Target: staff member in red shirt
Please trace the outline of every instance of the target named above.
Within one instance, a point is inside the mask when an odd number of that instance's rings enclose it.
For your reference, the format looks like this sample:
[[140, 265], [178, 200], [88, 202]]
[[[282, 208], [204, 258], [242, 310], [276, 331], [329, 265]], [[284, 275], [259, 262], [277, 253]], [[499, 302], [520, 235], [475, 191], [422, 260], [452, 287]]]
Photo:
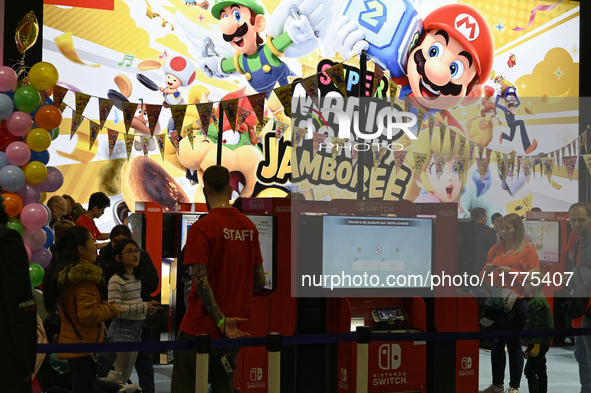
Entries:
[[[484, 280], [495, 286], [508, 288], [519, 295], [522, 295], [524, 274], [518, 274], [539, 268], [539, 260], [537, 252], [530, 244], [525, 241], [525, 232], [522, 220], [516, 213], [510, 213], [501, 219], [498, 244], [489, 250], [487, 261], [479, 276], [484, 275]], [[519, 393], [519, 388], [524, 366], [524, 360], [520, 338], [511, 339], [497, 339], [494, 344], [491, 353], [492, 374], [493, 378], [492, 385], [480, 393], [500, 393], [504, 391], [504, 377], [506, 362], [505, 343], [509, 354], [510, 381], [507, 393]], [[527, 307], [527, 301], [521, 301], [516, 303], [517, 308], [512, 319], [508, 320], [501, 326], [501, 330], [523, 330], [525, 326], [525, 315]], [[518, 273], [516, 277], [514, 273]]]
[[[197, 334], [208, 334], [213, 338], [240, 338], [248, 335], [246, 322], [250, 315], [252, 293], [264, 288], [265, 282], [258, 232], [252, 221], [230, 204], [229, 199], [232, 192], [229, 170], [221, 166], [211, 166], [203, 173], [204, 191], [209, 214], [193, 224], [189, 230], [185, 250], [184, 265], [192, 265], [192, 286], [188, 297], [189, 307], [183, 318], [177, 340], [193, 340]], [[234, 393], [233, 380], [233, 372], [227, 372], [222, 363], [222, 357], [229, 357], [234, 363], [240, 348], [211, 349], [209, 360], [209, 380], [212, 392], [221, 393]], [[171, 393], [195, 393], [196, 361], [195, 351], [175, 351], [171, 387]]]
[[[88, 207], [85, 213], [84, 213], [76, 220], [75, 225], [84, 227], [88, 229], [96, 242], [100, 240], [109, 240], [109, 233], [101, 233], [95, 224], [94, 219], [100, 218], [104, 213], [105, 208], [110, 206], [110, 199], [104, 192], [95, 192], [90, 197]], [[105, 247], [109, 242], [105, 242], [103, 243], [98, 243], [97, 246], [98, 249]]]

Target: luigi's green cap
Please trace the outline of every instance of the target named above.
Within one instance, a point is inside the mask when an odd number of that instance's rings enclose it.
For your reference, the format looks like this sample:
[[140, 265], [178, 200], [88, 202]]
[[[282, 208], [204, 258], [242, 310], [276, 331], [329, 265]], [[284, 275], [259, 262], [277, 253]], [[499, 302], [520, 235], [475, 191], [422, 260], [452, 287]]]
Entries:
[[264, 15], [265, 11], [263, 5], [257, 0], [216, 0], [213, 6], [211, 9], [211, 13], [214, 18], [219, 20], [222, 9], [228, 6], [235, 4], [245, 6], [249, 8], [253, 11], [255, 15]]

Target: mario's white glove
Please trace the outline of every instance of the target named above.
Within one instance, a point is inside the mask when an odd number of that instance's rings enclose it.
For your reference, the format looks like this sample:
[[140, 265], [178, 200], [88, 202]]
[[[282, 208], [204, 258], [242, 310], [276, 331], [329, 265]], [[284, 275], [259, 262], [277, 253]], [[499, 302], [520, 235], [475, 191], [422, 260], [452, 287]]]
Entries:
[[209, 78], [215, 77], [217, 79], [223, 79], [228, 77], [231, 75], [222, 70], [222, 62], [224, 58], [216, 56], [212, 56], [210, 57], [206, 57], [202, 59], [198, 62], [198, 68]]
[[332, 37], [333, 49], [339, 52], [346, 60], [361, 53], [362, 50], [366, 50], [369, 48], [369, 44], [365, 39], [365, 33], [358, 26], [357, 22], [353, 21], [350, 21], [346, 15], [340, 15], [335, 21], [332, 27]]
[[298, 20], [289, 17], [286, 23], [285, 27], [285, 31], [293, 42], [295, 44], [299, 44], [307, 41], [314, 37], [314, 31], [308, 19], [305, 15], [300, 15]]

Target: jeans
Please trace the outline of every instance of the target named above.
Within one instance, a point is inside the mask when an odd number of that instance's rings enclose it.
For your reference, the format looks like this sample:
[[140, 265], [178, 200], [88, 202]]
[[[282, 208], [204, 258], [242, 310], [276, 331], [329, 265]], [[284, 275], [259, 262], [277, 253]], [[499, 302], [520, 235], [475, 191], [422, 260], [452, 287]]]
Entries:
[[[581, 393], [591, 393], [591, 336], [575, 336], [574, 354], [579, 366], [579, 375], [581, 386]], [[585, 315], [582, 322], [581, 327], [586, 328], [591, 327], [591, 319]]]
[[[139, 342], [142, 328], [143, 320], [129, 320], [121, 318], [115, 318], [109, 327], [108, 333], [112, 336], [114, 342]], [[117, 352], [117, 358], [114, 364], [114, 370], [111, 370], [108, 376], [100, 379], [109, 382], [114, 382], [122, 385], [126, 384], [131, 375], [137, 356], [137, 352]]]
[[[155, 393], [154, 368], [153, 366], [152, 351], [141, 351], [143, 352], [138, 352], [135, 367], [139, 379], [139, 383], [143, 393]], [[141, 341], [152, 341], [152, 327], [142, 328]]]
[[[516, 338], [514, 339], [499, 339], [495, 340], [491, 353], [491, 357], [493, 384], [498, 385], [503, 385], [506, 364], [505, 343], [507, 347], [509, 356], [510, 381], [509, 386], [517, 389], [519, 388], [524, 366], [524, 358], [521, 346], [521, 339]], [[527, 301], [522, 300], [516, 305], [517, 309], [512, 319], [505, 322], [502, 326], [502, 330], [523, 330], [525, 326], [525, 314], [527, 307]]]
[[72, 393], [89, 393], [94, 390], [96, 374], [94, 363], [90, 355], [89, 355], [67, 360], [70, 371], [70, 375], [72, 384]]
[[[547, 385], [548, 381], [546, 363], [546, 354], [549, 349], [549, 345], [541, 345], [540, 347], [539, 354], [535, 357], [530, 356], [528, 357], [524, 372], [528, 381], [528, 385], [529, 393], [548, 393]], [[533, 344], [529, 344], [527, 348], [533, 348]]]

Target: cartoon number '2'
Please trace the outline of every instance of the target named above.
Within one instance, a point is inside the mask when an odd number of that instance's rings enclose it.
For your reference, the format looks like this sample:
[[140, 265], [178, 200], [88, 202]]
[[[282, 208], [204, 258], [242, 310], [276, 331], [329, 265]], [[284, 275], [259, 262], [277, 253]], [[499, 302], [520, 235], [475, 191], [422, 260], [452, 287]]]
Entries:
[[364, 3], [366, 10], [360, 13], [358, 22], [362, 26], [373, 33], [378, 34], [382, 27], [386, 21], [387, 9], [381, 1], [377, 0], [365, 0]]

